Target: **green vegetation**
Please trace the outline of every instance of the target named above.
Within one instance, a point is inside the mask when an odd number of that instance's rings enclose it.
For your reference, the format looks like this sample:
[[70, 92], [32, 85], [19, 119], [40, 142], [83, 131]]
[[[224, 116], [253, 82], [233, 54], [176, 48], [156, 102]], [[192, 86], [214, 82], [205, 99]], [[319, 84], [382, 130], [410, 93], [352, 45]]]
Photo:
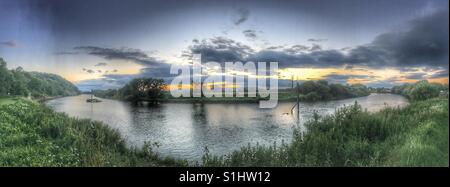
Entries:
[[[232, 103], [247, 102], [256, 102], [269, 98], [262, 98], [257, 95], [257, 97], [213, 97], [209, 98], [201, 97], [189, 97], [175, 98], [171, 96], [171, 94], [163, 89], [165, 86], [162, 79], [142, 78], [132, 80], [129, 84], [118, 90], [113, 89], [105, 90], [94, 90], [93, 93], [98, 97], [115, 99], [133, 101], [151, 101], [174, 102], [228, 102]], [[366, 86], [359, 84], [350, 85], [330, 84], [324, 80], [318, 81], [308, 81], [304, 82], [298, 86], [298, 89], [289, 89], [279, 90], [278, 101], [294, 101], [297, 99], [298, 91], [300, 93], [299, 97], [300, 101], [317, 101], [332, 100], [366, 96], [370, 94], [369, 90]]]
[[356, 104], [339, 110], [333, 115], [320, 118], [317, 114], [314, 119], [306, 123], [307, 133], [302, 133], [295, 129], [293, 141], [288, 144], [283, 143], [278, 146], [274, 145], [269, 147], [256, 145], [245, 147], [226, 156], [215, 156], [207, 153], [203, 158], [203, 165], [208, 166], [448, 166], [449, 158], [448, 99], [440, 99], [436, 98], [423, 101], [415, 102], [405, 108], [388, 108], [377, 113], [369, 113]]
[[34, 98], [42, 98], [60, 96], [64, 96], [75, 95], [79, 93], [78, 89], [73, 84], [68, 81], [57, 75], [44, 73], [32, 72], [26, 72], [20, 67], [14, 70], [8, 70], [6, 67], [6, 62], [0, 57], [0, 96], [24, 96], [26, 97], [30, 95]]
[[[298, 90], [300, 94], [300, 101], [318, 101], [333, 100], [350, 98], [366, 96], [370, 94], [369, 89], [365, 86], [361, 84], [346, 85], [336, 84], [330, 84], [324, 80], [320, 80], [318, 81], [308, 81], [304, 82], [298, 86]], [[280, 91], [280, 99], [289, 100], [285, 98], [290, 98], [290, 100], [296, 99], [296, 90], [291, 90], [290, 94], [286, 94]]]
[[9, 104], [15, 103], [18, 99], [19, 98], [13, 97], [0, 97], [0, 105]]
[[403, 95], [414, 101], [418, 101], [425, 100], [429, 98], [437, 97], [439, 96], [444, 97], [448, 97], [448, 85], [444, 85], [436, 83], [428, 83], [425, 79], [414, 84], [407, 84], [400, 86], [396, 86], [392, 88], [392, 93], [397, 94]]
[[94, 91], [94, 93], [97, 97], [110, 98], [125, 100], [134, 102], [139, 101], [144, 101], [157, 102], [163, 98], [163, 89], [165, 85], [163, 79], [143, 78], [138, 78], [131, 81], [122, 88], [118, 90], [111, 89], [106, 91], [98, 90]]
[[141, 149], [132, 148], [128, 148], [124, 141], [116, 131], [112, 130], [105, 125], [101, 123], [88, 120], [81, 120], [68, 117], [64, 114], [54, 112], [50, 109], [44, 106], [31, 101], [18, 98], [14, 104], [6, 104], [0, 105], [0, 166], [185, 166], [187, 162], [168, 158], [162, 158], [152, 151], [152, 145], [148, 144]]

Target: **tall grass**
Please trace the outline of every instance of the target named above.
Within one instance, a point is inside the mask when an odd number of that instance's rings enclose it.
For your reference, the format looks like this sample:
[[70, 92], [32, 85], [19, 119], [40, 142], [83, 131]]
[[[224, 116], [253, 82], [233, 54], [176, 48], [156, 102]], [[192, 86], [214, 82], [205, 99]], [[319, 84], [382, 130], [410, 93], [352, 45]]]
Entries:
[[22, 99], [13, 104], [5, 105], [0, 106], [0, 166], [183, 166], [187, 165], [186, 161], [178, 160], [167, 158], [162, 158], [152, 151], [152, 146], [149, 144], [140, 149], [127, 147], [124, 141], [117, 132], [109, 128], [101, 123], [88, 120], [81, 120], [69, 117], [64, 114], [54, 112], [50, 109], [42, 105]]
[[449, 166], [448, 147], [449, 135], [448, 126], [448, 99], [431, 99], [426, 101], [416, 102], [405, 108], [388, 108], [377, 113], [369, 113], [356, 104], [338, 110], [335, 114], [321, 118], [317, 117], [306, 124], [307, 132], [303, 133], [297, 130], [294, 133], [294, 137], [292, 142], [279, 145], [267, 146], [247, 146], [226, 156], [217, 156], [206, 153], [203, 158], [203, 166]]

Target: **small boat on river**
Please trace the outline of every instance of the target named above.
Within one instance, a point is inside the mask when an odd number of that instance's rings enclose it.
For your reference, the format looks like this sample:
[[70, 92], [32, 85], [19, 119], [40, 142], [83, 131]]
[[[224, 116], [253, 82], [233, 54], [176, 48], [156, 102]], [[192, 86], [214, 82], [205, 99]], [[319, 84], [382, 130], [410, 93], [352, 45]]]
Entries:
[[91, 97], [90, 98], [86, 100], [86, 102], [91, 103], [96, 103], [103, 102], [101, 100], [94, 98], [93, 97], [93, 93], [91, 93]]

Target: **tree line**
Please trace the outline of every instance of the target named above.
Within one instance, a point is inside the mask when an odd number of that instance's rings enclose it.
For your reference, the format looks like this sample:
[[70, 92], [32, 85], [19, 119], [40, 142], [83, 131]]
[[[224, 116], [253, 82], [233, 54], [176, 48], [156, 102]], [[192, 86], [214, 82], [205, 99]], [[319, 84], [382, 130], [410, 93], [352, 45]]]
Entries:
[[302, 83], [298, 85], [298, 91], [301, 95], [300, 96], [300, 100], [307, 101], [317, 101], [330, 100], [350, 98], [357, 97], [366, 96], [370, 94], [369, 89], [365, 85], [359, 84], [348, 85], [336, 84], [330, 84], [325, 80], [320, 80], [316, 81], [307, 81]]
[[[99, 97], [125, 100], [132, 101], [152, 101], [156, 102], [165, 99], [173, 99], [164, 89], [166, 85], [162, 79], [146, 78], [138, 78], [131, 81], [123, 87], [119, 89], [99, 90], [94, 90], [93, 94]], [[289, 90], [289, 97], [296, 97], [297, 90], [300, 94], [300, 99], [303, 101], [313, 101], [328, 100], [350, 98], [355, 97], [366, 96], [370, 94], [369, 89], [365, 86], [361, 84], [350, 85], [330, 84], [324, 80], [318, 81], [306, 81], [299, 85], [296, 89]]]
[[422, 80], [417, 82], [413, 84], [406, 84], [399, 86], [395, 86], [391, 89], [391, 93], [403, 95], [414, 101], [420, 101], [440, 96], [443, 97], [447, 97], [448, 99], [448, 85], [445, 85], [437, 83], [430, 83], [426, 80]]
[[30, 96], [34, 98], [48, 97], [57, 96], [64, 96], [75, 95], [79, 93], [78, 88], [70, 82], [61, 77], [57, 75], [45, 73], [32, 72], [28, 72], [24, 71], [21, 67], [11, 70], [7, 69], [7, 63], [0, 57], [0, 96], [23, 96], [27, 97]]

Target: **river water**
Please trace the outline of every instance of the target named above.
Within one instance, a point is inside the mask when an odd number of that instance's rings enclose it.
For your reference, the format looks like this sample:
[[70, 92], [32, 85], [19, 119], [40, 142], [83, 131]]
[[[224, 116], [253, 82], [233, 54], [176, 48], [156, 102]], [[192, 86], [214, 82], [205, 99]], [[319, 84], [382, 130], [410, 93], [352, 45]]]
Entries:
[[275, 109], [259, 109], [257, 103], [224, 104], [220, 103], [197, 104], [187, 103], [165, 103], [158, 106], [138, 106], [125, 102], [113, 100], [103, 99], [101, 103], [87, 103], [88, 94], [51, 100], [45, 103], [58, 112], [64, 112], [73, 117], [86, 118], [104, 122], [111, 127], [117, 129], [126, 140], [129, 145], [141, 146], [146, 142], [157, 142], [161, 145], [156, 149], [160, 155], [186, 159], [192, 161], [198, 161], [204, 153], [204, 148], [207, 147], [211, 154], [220, 155], [227, 154], [249, 144], [271, 145], [275, 142], [279, 143], [283, 141], [288, 142], [292, 139], [293, 126], [304, 130], [302, 124], [313, 117], [313, 111], [317, 111], [321, 115], [328, 115], [333, 113], [337, 108], [353, 104], [357, 101], [361, 106], [369, 111], [374, 112], [388, 106], [398, 106], [402, 107], [408, 104], [408, 100], [402, 96], [390, 94], [372, 94], [368, 96], [342, 100], [308, 103], [300, 103], [300, 119], [295, 112], [292, 116], [290, 111], [294, 102], [281, 102]]

